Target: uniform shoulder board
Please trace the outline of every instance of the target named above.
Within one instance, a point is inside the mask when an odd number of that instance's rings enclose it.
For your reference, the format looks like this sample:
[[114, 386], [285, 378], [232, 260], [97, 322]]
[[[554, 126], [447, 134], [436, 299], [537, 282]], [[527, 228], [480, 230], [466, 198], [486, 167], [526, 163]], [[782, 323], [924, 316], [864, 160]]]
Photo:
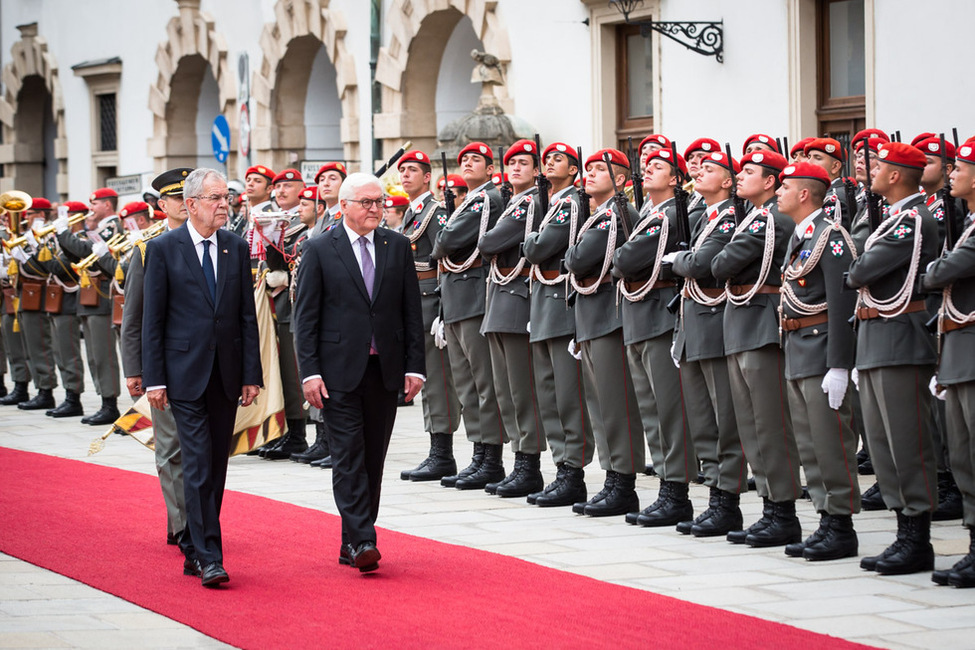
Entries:
[[144, 266], [145, 262], [146, 252], [146, 243], [142, 240], [138, 240], [136, 243], [139, 249], [143, 266]]

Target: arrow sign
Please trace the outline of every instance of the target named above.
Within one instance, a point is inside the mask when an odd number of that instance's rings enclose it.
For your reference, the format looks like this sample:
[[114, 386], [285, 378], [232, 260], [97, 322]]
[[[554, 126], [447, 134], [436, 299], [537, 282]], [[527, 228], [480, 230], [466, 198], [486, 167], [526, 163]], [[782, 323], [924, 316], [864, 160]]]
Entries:
[[211, 130], [211, 142], [215, 158], [220, 163], [225, 163], [227, 159], [230, 149], [230, 132], [229, 125], [226, 119], [223, 115], [218, 115], [214, 120]]

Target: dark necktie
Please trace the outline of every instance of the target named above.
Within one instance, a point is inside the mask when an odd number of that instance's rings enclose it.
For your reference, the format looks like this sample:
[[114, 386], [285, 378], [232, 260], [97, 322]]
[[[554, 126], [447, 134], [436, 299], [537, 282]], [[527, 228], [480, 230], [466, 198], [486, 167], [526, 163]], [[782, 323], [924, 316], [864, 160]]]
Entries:
[[358, 241], [360, 245], [362, 273], [363, 278], [369, 297], [372, 298], [375, 272], [375, 266], [368, 250], [368, 239], [364, 236], [360, 236]]
[[215, 306], [216, 298], [216, 284], [214, 268], [209, 252], [209, 248], [211, 243], [209, 240], [203, 240], [203, 255], [202, 266], [203, 272], [212, 301]]

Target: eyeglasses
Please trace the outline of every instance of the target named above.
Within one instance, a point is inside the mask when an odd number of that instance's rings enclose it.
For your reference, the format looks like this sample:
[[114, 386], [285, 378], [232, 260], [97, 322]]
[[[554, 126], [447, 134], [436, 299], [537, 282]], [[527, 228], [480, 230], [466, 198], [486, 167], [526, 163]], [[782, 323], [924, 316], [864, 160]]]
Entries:
[[221, 194], [217, 194], [205, 195], [189, 198], [196, 198], [201, 200], [205, 200], [215, 202], [219, 202], [228, 201], [230, 195], [226, 193]]
[[382, 208], [385, 200], [383, 197], [375, 199], [370, 199], [370, 198], [358, 200], [352, 199], [347, 199], [348, 202], [352, 202], [360, 204], [364, 210], [370, 210], [374, 207]]

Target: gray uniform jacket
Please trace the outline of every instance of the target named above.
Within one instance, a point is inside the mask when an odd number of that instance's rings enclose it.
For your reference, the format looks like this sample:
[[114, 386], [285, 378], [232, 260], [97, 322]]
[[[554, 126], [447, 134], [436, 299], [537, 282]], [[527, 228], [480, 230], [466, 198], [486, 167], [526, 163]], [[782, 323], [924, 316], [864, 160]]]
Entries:
[[[571, 215], [574, 205], [578, 211], [579, 197], [575, 188], [571, 187], [561, 195], [553, 195], [550, 210], [556, 211], [551, 221], [538, 231], [526, 235], [523, 252], [527, 260], [545, 272], [558, 272], [562, 269], [565, 253], [570, 243]], [[531, 286], [531, 323], [530, 342], [537, 342], [565, 336], [572, 336], [575, 332], [575, 321], [574, 308], [567, 303], [567, 282], [551, 285], [535, 282]]]
[[122, 315], [122, 321], [120, 337], [121, 358], [124, 377], [136, 377], [142, 375], [142, 329], [144, 294], [144, 252], [137, 246], [133, 251], [124, 283], [125, 295], [125, 304]]
[[[412, 203], [404, 218], [404, 234], [411, 239], [416, 271], [427, 271], [436, 270], [436, 261], [430, 257], [439, 231], [447, 222], [445, 207], [436, 201], [432, 194], [428, 192]], [[421, 294], [421, 303], [425, 331], [429, 331], [433, 322], [440, 312], [440, 293], [438, 289], [439, 281], [437, 277], [418, 280]], [[415, 234], [422, 229], [422, 235]]]
[[[112, 302], [110, 296], [110, 282], [112, 278], [104, 273], [90, 274], [93, 270], [98, 271], [97, 265], [92, 265], [89, 269], [90, 280], [96, 287], [98, 291], [98, 305], [92, 306], [78, 304], [77, 310], [78, 316], [97, 315], [112, 315]], [[92, 253], [92, 244], [86, 236], [79, 236], [67, 230], [57, 234], [59, 245], [69, 258], [73, 258], [78, 261], [86, 257]]]

